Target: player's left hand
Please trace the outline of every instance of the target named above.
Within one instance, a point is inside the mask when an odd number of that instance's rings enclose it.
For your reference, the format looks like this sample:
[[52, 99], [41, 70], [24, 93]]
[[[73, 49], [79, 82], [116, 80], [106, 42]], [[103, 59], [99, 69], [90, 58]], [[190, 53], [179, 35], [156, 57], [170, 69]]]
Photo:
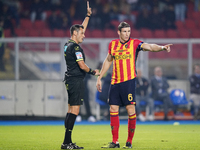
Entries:
[[91, 16], [92, 12], [91, 8], [89, 6], [89, 1], [87, 1], [87, 15], [90, 16]]
[[174, 44], [166, 44], [168, 45], [164, 45], [163, 50], [167, 50], [165, 51], [170, 52], [171, 50], [170, 51], [170, 46]]
[[96, 86], [98, 91], [101, 92], [102, 92], [102, 88], [101, 84], [102, 86], [101, 80], [98, 76]]

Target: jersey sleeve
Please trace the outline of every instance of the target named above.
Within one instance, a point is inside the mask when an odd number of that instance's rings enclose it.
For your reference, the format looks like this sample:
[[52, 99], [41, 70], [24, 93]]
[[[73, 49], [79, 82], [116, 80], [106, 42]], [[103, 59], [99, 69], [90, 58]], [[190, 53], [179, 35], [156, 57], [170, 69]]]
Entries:
[[112, 42], [110, 42], [108, 48], [108, 53], [111, 54], [111, 48]]
[[136, 46], [137, 44], [136, 50], [139, 51], [143, 50], [143, 48], [142, 47], [144, 42], [140, 40], [136, 39], [135, 42]]
[[82, 48], [78, 45], [76, 45], [75, 47], [74, 45], [73, 51], [75, 55], [76, 61], [77, 62], [83, 60], [84, 60], [83, 57], [83, 52]]

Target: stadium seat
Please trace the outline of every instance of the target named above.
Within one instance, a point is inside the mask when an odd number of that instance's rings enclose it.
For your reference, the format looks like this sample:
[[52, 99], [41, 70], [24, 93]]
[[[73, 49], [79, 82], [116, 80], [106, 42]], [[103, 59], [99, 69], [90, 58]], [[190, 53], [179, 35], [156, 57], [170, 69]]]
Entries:
[[98, 120], [102, 119], [101, 118], [100, 114], [101, 116], [100, 112], [101, 112], [100, 106], [109, 105], [107, 103], [99, 99], [100, 93], [98, 90], [96, 93], [95, 99], [96, 105], [96, 119]]
[[88, 28], [85, 33], [85, 37], [87, 38], [91, 38], [92, 36], [91, 37], [91, 32]]
[[20, 28], [16, 28], [15, 30], [15, 34], [19, 37], [26, 37], [26, 30]]
[[141, 37], [146, 38], [153, 38], [153, 34], [151, 30], [143, 28], [144, 29], [139, 30], [141, 31]]
[[166, 37], [169, 38], [178, 38], [178, 34], [176, 30], [170, 30], [172, 29], [166, 31]]
[[118, 36], [117, 31], [116, 30], [106, 29], [102, 32], [104, 32], [104, 36], [107, 38], [117, 38]]
[[200, 38], [200, 30], [198, 29], [194, 30], [192, 30], [191, 37], [192, 38]]
[[188, 104], [188, 102], [186, 98], [186, 96], [184, 90], [180, 89], [175, 89], [170, 92], [170, 97], [174, 105], [184, 105]]
[[4, 29], [4, 36], [7, 37], [11, 37], [11, 33], [10, 29]]
[[200, 16], [200, 11], [193, 11], [192, 14], [192, 19], [195, 20], [199, 20]]
[[140, 38], [141, 36], [139, 31], [137, 30], [132, 29], [131, 31], [131, 35], [129, 35], [133, 38]]
[[36, 20], [33, 25], [34, 29], [36, 29], [41, 30], [45, 28], [46, 26], [45, 22], [40, 20]]
[[186, 29], [180, 29], [178, 30], [179, 38], [190, 38], [190, 31], [189, 31]]
[[197, 28], [196, 23], [194, 20], [190, 19], [186, 19], [185, 22], [185, 27], [188, 29], [196, 29]]
[[41, 30], [41, 36], [44, 37], [52, 37], [52, 33], [51, 30], [47, 29], [43, 29], [45, 30]]
[[92, 31], [91, 32], [91, 36], [95, 38], [103, 38], [104, 37], [103, 32], [103, 31], [96, 29]]
[[32, 24], [31, 20], [27, 19], [22, 19], [20, 20], [21, 28], [28, 29], [28, 30], [33, 28], [33, 24]]
[[65, 31], [63, 30], [54, 29], [53, 32], [53, 37], [64, 37], [65, 35]]
[[185, 24], [181, 21], [176, 21], [175, 23], [177, 28], [180, 29], [185, 29]]
[[166, 38], [166, 34], [164, 30], [155, 30], [154, 33], [154, 38]]
[[120, 23], [118, 20], [112, 20], [111, 23], [115, 28], [115, 30], [118, 30], [118, 27]]
[[32, 37], [40, 37], [40, 33], [39, 30], [35, 29], [32, 29], [27, 32], [27, 36]]
[[83, 21], [81, 20], [73, 20], [72, 22], [73, 26], [75, 24], [82, 24]]

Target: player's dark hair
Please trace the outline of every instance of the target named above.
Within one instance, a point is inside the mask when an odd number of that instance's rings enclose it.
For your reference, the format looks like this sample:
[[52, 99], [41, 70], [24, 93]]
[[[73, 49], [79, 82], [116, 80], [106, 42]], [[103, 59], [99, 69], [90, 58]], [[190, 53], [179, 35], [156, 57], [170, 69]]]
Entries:
[[80, 28], [84, 29], [84, 26], [82, 25], [74, 24], [76, 25], [72, 25], [70, 28], [70, 33], [72, 37], [74, 31], [78, 31], [77, 32], [81, 29]]
[[130, 27], [130, 25], [129, 24], [125, 22], [121, 22], [118, 27], [118, 29], [121, 33], [121, 29], [123, 28]]

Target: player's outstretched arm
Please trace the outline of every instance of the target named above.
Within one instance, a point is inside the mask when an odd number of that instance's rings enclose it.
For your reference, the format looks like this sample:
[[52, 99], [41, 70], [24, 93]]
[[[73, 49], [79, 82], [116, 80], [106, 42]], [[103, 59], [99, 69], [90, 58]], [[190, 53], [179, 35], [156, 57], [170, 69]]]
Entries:
[[170, 52], [171, 51], [170, 46], [174, 44], [169, 44], [162, 46], [155, 44], [153, 44], [143, 43], [142, 47], [144, 51], [150, 51], [154, 52], [165, 51]]
[[89, 19], [92, 13], [92, 11], [89, 5], [89, 1], [87, 1], [87, 14], [82, 24], [84, 28], [84, 32], [85, 32], [89, 21]]

